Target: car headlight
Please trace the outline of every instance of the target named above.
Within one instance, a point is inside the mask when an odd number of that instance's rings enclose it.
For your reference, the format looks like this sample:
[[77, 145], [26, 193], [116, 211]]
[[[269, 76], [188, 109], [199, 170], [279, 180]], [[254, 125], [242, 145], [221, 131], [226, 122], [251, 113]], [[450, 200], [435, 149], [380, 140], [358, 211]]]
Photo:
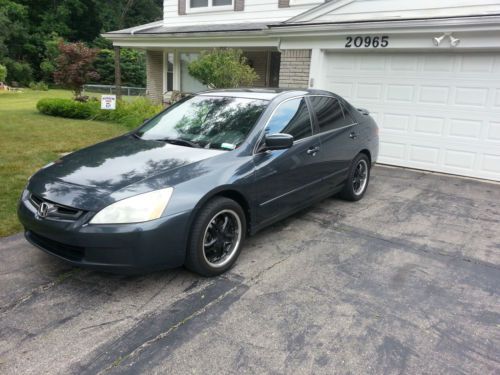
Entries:
[[159, 218], [167, 205], [173, 192], [173, 187], [167, 188], [146, 193], [127, 198], [112, 204], [106, 207], [100, 211], [91, 219], [90, 224], [108, 224], [135, 223], [153, 220]]

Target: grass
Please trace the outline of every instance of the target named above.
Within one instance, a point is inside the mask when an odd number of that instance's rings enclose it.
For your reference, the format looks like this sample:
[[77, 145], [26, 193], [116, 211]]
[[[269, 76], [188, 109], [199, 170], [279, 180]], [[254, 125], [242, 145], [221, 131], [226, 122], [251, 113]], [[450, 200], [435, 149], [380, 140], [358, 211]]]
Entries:
[[22, 228], [17, 218], [16, 211], [17, 202], [22, 190], [30, 176], [38, 169], [46, 164], [59, 158], [60, 154], [74, 151], [97, 142], [117, 136], [128, 130], [122, 125], [106, 122], [68, 119], [42, 115], [36, 109], [36, 104], [38, 100], [45, 97], [64, 98], [71, 98], [71, 92], [63, 90], [37, 91], [25, 90], [19, 93], [5, 92], [0, 92], [0, 237], [19, 232]]

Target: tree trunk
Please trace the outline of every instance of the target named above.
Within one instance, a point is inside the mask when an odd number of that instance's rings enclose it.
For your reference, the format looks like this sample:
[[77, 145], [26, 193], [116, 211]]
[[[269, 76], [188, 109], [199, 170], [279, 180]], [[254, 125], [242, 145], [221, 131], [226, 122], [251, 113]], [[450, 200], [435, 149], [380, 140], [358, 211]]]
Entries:
[[121, 90], [122, 83], [121, 78], [121, 74], [120, 53], [120, 47], [116, 46], [114, 48], [115, 76], [115, 82], [116, 94], [117, 100], [120, 100], [122, 95]]

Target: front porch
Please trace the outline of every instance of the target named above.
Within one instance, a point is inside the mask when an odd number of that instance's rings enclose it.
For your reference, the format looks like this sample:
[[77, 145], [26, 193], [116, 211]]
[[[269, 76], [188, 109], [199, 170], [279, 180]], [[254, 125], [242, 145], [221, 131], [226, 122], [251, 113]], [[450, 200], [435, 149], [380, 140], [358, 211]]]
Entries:
[[[146, 50], [147, 62], [147, 94], [154, 102], [165, 102], [170, 96], [172, 92], [191, 93], [207, 89], [207, 87], [189, 75], [188, 68], [189, 63], [197, 59], [202, 50], [210, 50], [210, 48], [192, 48], [180, 49], [157, 48]], [[244, 48], [244, 55], [259, 77], [252, 86], [259, 87], [278, 87], [280, 82], [279, 76], [280, 72], [281, 53], [274, 48]]]

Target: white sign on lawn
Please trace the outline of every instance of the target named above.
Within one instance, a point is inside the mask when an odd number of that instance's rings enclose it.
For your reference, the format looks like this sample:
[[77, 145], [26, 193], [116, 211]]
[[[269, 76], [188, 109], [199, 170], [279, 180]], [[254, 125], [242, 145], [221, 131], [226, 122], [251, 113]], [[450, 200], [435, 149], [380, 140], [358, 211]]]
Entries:
[[116, 108], [116, 95], [102, 95], [101, 98], [101, 109], [106, 110], [115, 110]]

